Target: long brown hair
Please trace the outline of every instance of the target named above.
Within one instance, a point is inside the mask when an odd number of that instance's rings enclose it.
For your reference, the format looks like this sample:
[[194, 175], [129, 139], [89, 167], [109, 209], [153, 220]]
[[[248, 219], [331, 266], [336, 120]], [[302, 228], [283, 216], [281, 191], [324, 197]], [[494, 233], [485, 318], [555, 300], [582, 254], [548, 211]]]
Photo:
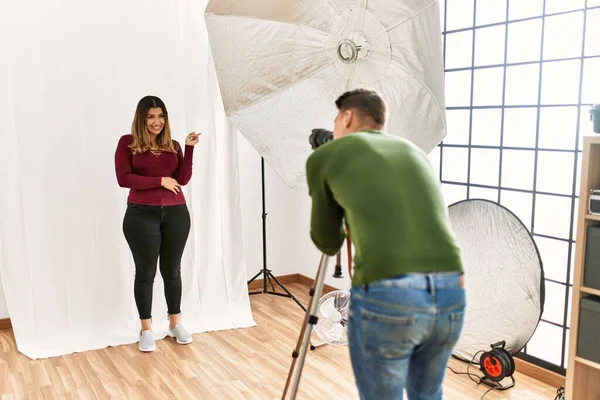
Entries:
[[[171, 131], [166, 107], [163, 101], [159, 98], [155, 96], [145, 96], [138, 103], [131, 129], [133, 140], [130, 146], [133, 154], [137, 154], [145, 152], [149, 150], [159, 150], [176, 153], [176, 150], [171, 135]], [[152, 149], [152, 142], [150, 134], [147, 130], [146, 125], [146, 121], [148, 113], [151, 108], [161, 108], [164, 116], [165, 121], [163, 129], [161, 133], [157, 135], [155, 144], [158, 148]]]

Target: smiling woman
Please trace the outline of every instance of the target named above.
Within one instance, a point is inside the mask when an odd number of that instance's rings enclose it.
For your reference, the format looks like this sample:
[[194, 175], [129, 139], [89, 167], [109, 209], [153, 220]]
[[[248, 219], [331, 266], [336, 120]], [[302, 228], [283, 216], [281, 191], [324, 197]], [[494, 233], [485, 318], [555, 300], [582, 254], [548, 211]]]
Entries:
[[123, 222], [123, 231], [132, 253], [136, 267], [134, 287], [134, 295], [141, 324], [139, 339], [139, 350], [147, 352], [156, 350], [151, 324], [153, 285], [158, 259], [160, 255], [160, 270], [164, 283], [164, 289], [170, 321], [169, 332], [181, 344], [192, 343], [192, 337], [180, 322], [180, 307], [182, 294], [181, 261], [191, 226], [190, 216], [181, 187], [190, 181], [192, 173], [193, 146], [199, 142], [199, 135], [191, 132], [186, 138], [184, 155], [178, 142], [172, 139], [167, 110], [162, 100], [154, 96], [145, 96], [138, 103], [130, 135], [123, 135], [119, 141], [115, 156], [115, 168], [119, 185], [130, 189], [127, 208]]

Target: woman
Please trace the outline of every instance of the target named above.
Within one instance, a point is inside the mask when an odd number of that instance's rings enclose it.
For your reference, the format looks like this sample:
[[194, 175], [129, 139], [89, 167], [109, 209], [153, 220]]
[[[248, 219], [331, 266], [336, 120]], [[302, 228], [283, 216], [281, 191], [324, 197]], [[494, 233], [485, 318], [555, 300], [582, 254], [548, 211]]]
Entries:
[[144, 352], [154, 351], [156, 347], [151, 326], [151, 315], [153, 286], [158, 259], [163, 280], [169, 319], [169, 335], [176, 338], [178, 344], [192, 343], [192, 337], [180, 322], [182, 287], [180, 264], [190, 228], [190, 217], [181, 187], [189, 182], [192, 174], [193, 147], [199, 142], [199, 136], [193, 132], [188, 135], [185, 142], [185, 154], [177, 141], [172, 139], [167, 110], [162, 100], [154, 96], [146, 96], [139, 101], [133, 121], [130, 135], [124, 135], [119, 140], [115, 155], [115, 166], [117, 179], [120, 186], [130, 189], [127, 207], [123, 223], [123, 231], [132, 253], [135, 265], [134, 295], [141, 323], [139, 349]]

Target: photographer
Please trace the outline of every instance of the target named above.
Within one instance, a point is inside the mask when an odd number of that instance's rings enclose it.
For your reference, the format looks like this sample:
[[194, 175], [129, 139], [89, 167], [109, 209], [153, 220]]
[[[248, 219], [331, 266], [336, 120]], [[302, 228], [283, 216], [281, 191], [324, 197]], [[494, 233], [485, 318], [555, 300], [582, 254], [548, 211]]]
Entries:
[[386, 104], [377, 93], [361, 89], [345, 93], [335, 101], [338, 109], [332, 141], [324, 143], [324, 130], [313, 131], [311, 142], [316, 149], [307, 160], [307, 179], [312, 200], [311, 239], [323, 253], [333, 256], [338, 252], [345, 238], [343, 223], [347, 224], [356, 250], [352, 280], [350, 311], [348, 330], [350, 356], [361, 399], [402, 399], [405, 387], [410, 400], [419, 399], [437, 400], [442, 398], [442, 383], [449, 358], [462, 330], [465, 307], [465, 293], [461, 283], [463, 270], [461, 251], [450, 225], [439, 182], [426, 154], [409, 141], [383, 132], [386, 119]]

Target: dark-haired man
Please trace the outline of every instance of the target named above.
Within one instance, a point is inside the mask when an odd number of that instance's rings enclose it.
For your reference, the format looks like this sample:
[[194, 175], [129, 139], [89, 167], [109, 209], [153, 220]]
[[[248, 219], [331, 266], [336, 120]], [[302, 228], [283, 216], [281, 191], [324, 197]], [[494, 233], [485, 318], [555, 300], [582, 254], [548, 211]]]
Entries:
[[449, 357], [461, 333], [465, 308], [465, 293], [461, 283], [463, 269], [461, 251], [450, 225], [439, 182], [426, 154], [409, 141], [383, 132], [387, 116], [386, 104], [376, 92], [361, 89], [345, 93], [336, 100], [338, 111], [335, 121], [334, 139], [316, 149], [307, 160], [307, 176], [312, 205], [310, 234], [315, 245], [325, 254], [334, 255], [339, 251], [345, 237], [343, 222], [347, 222], [355, 249], [348, 330], [350, 354], [356, 381], [362, 399], [401, 399], [405, 388], [410, 400], [437, 400], [442, 398], [442, 384]]

